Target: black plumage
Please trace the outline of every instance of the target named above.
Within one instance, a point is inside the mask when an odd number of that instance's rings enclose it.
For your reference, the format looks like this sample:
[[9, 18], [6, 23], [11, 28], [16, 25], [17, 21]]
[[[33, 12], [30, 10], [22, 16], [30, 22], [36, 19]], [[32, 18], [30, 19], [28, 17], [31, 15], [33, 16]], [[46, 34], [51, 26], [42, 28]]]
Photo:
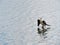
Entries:
[[40, 24], [40, 20], [38, 18], [37, 23], [38, 27]]
[[43, 25], [47, 25], [45, 21], [44, 20], [42, 21]]

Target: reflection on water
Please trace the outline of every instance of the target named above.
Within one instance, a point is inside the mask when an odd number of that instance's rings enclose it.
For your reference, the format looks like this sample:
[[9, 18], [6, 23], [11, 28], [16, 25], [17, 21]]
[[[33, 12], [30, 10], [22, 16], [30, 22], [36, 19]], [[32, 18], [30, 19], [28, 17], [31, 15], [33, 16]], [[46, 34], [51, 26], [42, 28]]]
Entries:
[[[48, 33], [46, 32], [51, 28], [43, 29], [37, 28], [38, 33], [37, 31], [37, 33], [40, 35], [44, 36]], [[48, 36], [44, 37], [44, 38], [48, 38], [46, 37]]]

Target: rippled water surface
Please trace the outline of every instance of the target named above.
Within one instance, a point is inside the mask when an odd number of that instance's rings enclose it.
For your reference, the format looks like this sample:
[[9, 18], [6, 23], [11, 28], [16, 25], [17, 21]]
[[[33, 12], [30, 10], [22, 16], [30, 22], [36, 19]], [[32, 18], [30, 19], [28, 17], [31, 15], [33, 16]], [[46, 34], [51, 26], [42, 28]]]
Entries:
[[[60, 45], [60, 1], [58, 0], [0, 0], [0, 45]], [[41, 17], [47, 22], [47, 23], [51, 25], [50, 27], [51, 28], [46, 31], [47, 34], [45, 35], [39, 35], [37, 32], [37, 27], [38, 29], [37, 24], [37, 19]]]

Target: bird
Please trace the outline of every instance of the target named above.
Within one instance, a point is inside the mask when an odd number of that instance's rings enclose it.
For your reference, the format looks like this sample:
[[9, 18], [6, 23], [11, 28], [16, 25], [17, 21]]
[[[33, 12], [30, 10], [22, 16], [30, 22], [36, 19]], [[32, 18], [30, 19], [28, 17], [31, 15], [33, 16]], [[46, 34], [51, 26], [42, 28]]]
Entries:
[[44, 29], [45, 26], [51, 26], [47, 24], [45, 20], [41, 20], [43, 19], [41, 18], [37, 20], [37, 24], [39, 27], [40, 23], [42, 25], [42, 29]]

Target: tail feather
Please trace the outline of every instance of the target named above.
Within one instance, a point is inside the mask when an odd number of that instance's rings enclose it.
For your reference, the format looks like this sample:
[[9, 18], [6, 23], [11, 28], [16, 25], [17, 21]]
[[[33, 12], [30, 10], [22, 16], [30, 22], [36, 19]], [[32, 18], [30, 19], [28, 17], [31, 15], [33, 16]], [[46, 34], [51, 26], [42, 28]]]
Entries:
[[47, 24], [45, 25], [49, 26], [51, 25]]

